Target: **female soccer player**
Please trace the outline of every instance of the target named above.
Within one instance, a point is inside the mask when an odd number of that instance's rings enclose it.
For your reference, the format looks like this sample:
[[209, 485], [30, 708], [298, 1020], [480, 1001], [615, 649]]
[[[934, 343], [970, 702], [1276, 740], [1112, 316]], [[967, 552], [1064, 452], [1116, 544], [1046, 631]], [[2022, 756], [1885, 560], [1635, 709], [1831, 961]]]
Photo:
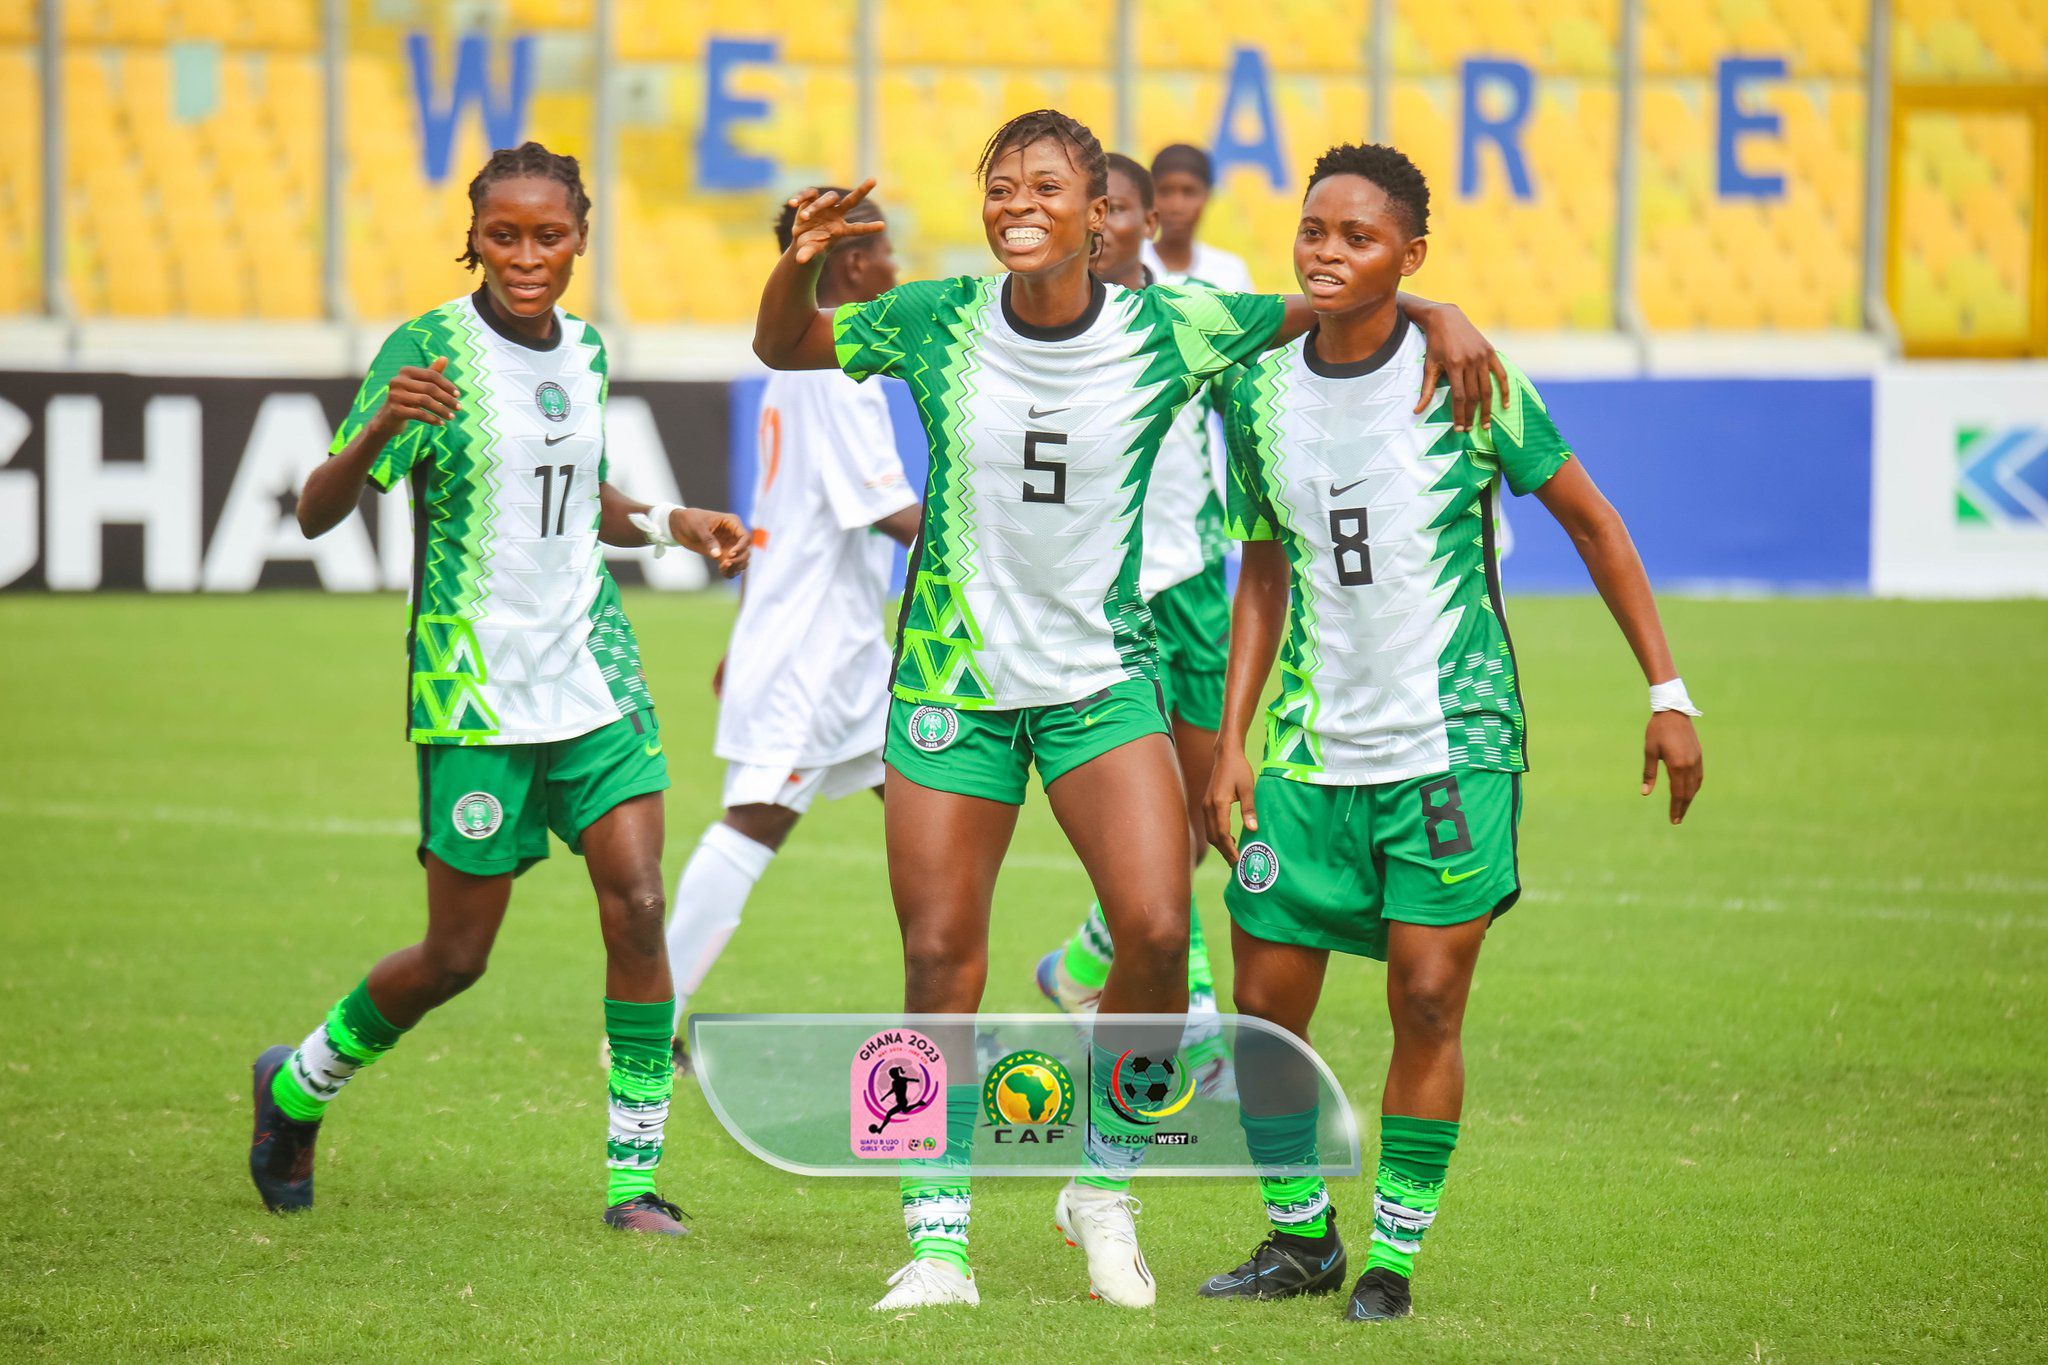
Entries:
[[634, 638], [599, 545], [685, 547], [714, 558], [728, 577], [747, 562], [744, 529], [732, 514], [637, 503], [607, 484], [602, 417], [608, 381], [604, 345], [590, 325], [557, 307], [587, 242], [589, 202], [576, 161], [532, 142], [495, 153], [468, 186], [473, 215], [463, 262], [484, 272], [483, 287], [400, 326], [384, 343], [322, 465], [307, 480], [297, 510], [305, 534], [322, 535], [355, 510], [366, 481], [383, 490], [409, 479], [416, 517], [407, 726], [416, 750], [428, 918], [424, 940], [380, 959], [297, 1048], [278, 1044], [256, 1059], [250, 1172], [267, 1207], [280, 1213], [312, 1206], [314, 1145], [325, 1110], [351, 1076], [386, 1053], [425, 1015], [481, 977], [518, 874], [548, 856], [549, 829], [589, 864], [607, 956], [604, 1011], [611, 1044], [608, 1227], [680, 1235], [679, 1210], [654, 1193], [670, 1091], [671, 988], [662, 935], [662, 741]]
[[[879, 386], [860, 385], [837, 370], [772, 373], [762, 397], [753, 520], [755, 549], [719, 678], [720, 710], [715, 752], [727, 762], [722, 819], [708, 827], [680, 876], [667, 934], [677, 1022], [735, 929], [754, 885], [813, 800], [881, 788], [889, 670], [884, 614], [895, 542], [909, 544], [916, 535], [920, 508], [898, 458], [886, 397]], [[896, 269], [888, 233], [842, 239], [828, 254], [816, 288], [821, 308], [870, 301], [896, 284]], [[790, 247], [797, 209], [785, 205], [775, 231], [781, 249]], [[872, 198], [849, 211], [849, 222], [883, 222]], [[679, 1070], [688, 1068], [681, 1037], [676, 1042]]]
[[[1502, 480], [1517, 495], [1535, 494], [1571, 536], [1651, 686], [1641, 791], [1651, 793], [1660, 761], [1670, 773], [1670, 819], [1678, 824], [1701, 784], [1701, 751], [1645, 573], [1623, 524], [1561, 439], [1536, 391], [1514, 367], [1490, 429], [1459, 433], [1442, 409], [1394, 422], [1425, 361], [1394, 297], [1425, 257], [1429, 190], [1419, 170], [1391, 147], [1345, 145], [1327, 151], [1310, 175], [1293, 256], [1318, 318], [1308, 337], [1251, 363], [1228, 397], [1231, 534], [1247, 542], [1233, 618], [1221, 736], [1206, 803], [1209, 837], [1236, 868], [1230, 889], [1236, 1007], [1306, 1038], [1331, 949], [1385, 960], [1394, 1045], [1383, 1098], [1370, 1256], [1346, 1309], [1359, 1322], [1408, 1316], [1414, 1259], [1438, 1209], [1463, 1100], [1462, 1019], [1480, 946], [1492, 920], [1515, 905], [1521, 889], [1516, 836], [1524, 768], [1523, 709], [1500, 596], [1491, 512]], [[1315, 1163], [1314, 1081], [1293, 1067], [1256, 1065], [1240, 1054], [1237, 1068], [1244, 1125], [1273, 1232], [1244, 1263], [1202, 1285], [1206, 1297], [1273, 1298], [1338, 1290], [1348, 1270], [1323, 1181], [1299, 1172]], [[1263, 771], [1255, 783], [1243, 746], [1281, 642], [1283, 689], [1268, 711]], [[1244, 844], [1234, 839], [1230, 808], [1242, 805]]]
[[[902, 285], [867, 304], [820, 311], [814, 291], [823, 253], [842, 237], [872, 234], [878, 225], [846, 222], [873, 182], [847, 195], [800, 196], [796, 236], [765, 284], [754, 349], [774, 369], [841, 367], [856, 378], [894, 373], [910, 382], [933, 452], [925, 515], [904, 600], [885, 759], [887, 844], [906, 965], [908, 1011], [971, 1014], [982, 999], [992, 889], [1034, 761], [1057, 817], [1091, 878], [1120, 954], [1101, 995], [1105, 1014], [1185, 1010], [1188, 884], [1185, 809], [1157, 686], [1150, 621], [1137, 588], [1138, 505], [1160, 440], [1178, 408], [1211, 375], [1308, 325], [1305, 300], [1160, 288], [1135, 293], [1094, 280], [1088, 262], [1106, 210], [1106, 161], [1093, 133], [1066, 115], [1044, 109], [1012, 119], [989, 139], [980, 166], [983, 230], [1005, 273]], [[1137, 1246], [1127, 1184], [1137, 1128], [1114, 1111], [1099, 1083], [1091, 1098], [1091, 1168], [1059, 1192], [1055, 1220], [1087, 1253], [1092, 1290], [1120, 1305], [1150, 1305], [1156, 1289]], [[966, 1261], [967, 1183], [955, 1170], [907, 1173], [903, 1199], [914, 1255], [877, 1308], [978, 1300]], [[964, 1161], [972, 1139], [976, 1087], [955, 1083], [949, 1096], [948, 1166]], [[955, 1044], [954, 1078], [973, 1075], [972, 1050]]]
[[[1145, 499], [1140, 584], [1157, 631], [1160, 676], [1188, 805], [1193, 866], [1209, 851], [1202, 812], [1220, 723], [1230, 607], [1224, 572], [1226, 537], [1210, 451], [1212, 395], [1221, 392], [1229, 373], [1201, 390], [1182, 408], [1162, 443]], [[1133, 289], [1151, 287], [1159, 277], [1140, 257], [1158, 227], [1151, 175], [1129, 156], [1108, 155], [1108, 205], [1093, 270], [1103, 281]], [[1092, 1011], [1113, 957], [1113, 947], [1097, 904], [1065, 945], [1040, 961], [1036, 976], [1042, 993], [1068, 1012]], [[1214, 980], [1198, 914], [1191, 910], [1189, 988], [1192, 1025], [1182, 1048], [1206, 1094], [1230, 1095], [1229, 1051], [1219, 1029], [1201, 1024], [1198, 1016], [1214, 1011]], [[1400, 305], [1417, 318], [1427, 319], [1433, 306], [1403, 294]]]
[[1234, 254], [1200, 241], [1195, 236], [1213, 189], [1213, 167], [1208, 153], [1189, 144], [1172, 144], [1158, 151], [1150, 169], [1155, 186], [1159, 221], [1157, 237], [1144, 248], [1144, 263], [1165, 283], [1194, 282], [1225, 290], [1248, 291], [1255, 287], [1245, 262]]

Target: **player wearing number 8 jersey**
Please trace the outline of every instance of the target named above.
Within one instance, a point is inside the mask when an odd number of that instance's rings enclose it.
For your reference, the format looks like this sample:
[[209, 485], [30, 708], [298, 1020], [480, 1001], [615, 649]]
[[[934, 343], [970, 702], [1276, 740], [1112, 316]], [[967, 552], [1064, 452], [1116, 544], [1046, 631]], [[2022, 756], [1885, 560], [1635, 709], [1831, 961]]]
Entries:
[[[968, 1014], [978, 1008], [986, 979], [989, 903], [1032, 761], [1096, 892], [1119, 953], [1103, 989], [1094, 1042], [1114, 1059], [1128, 1013], [1185, 1011], [1189, 888], [1185, 805], [1158, 697], [1152, 628], [1138, 585], [1139, 514], [1159, 442], [1177, 410], [1209, 376], [1308, 325], [1306, 300], [1103, 285], [1088, 269], [1107, 206], [1107, 161], [1096, 137], [1070, 117], [1044, 109], [1010, 120], [987, 143], [980, 167], [983, 231], [1005, 274], [902, 285], [870, 303], [820, 312], [814, 290], [821, 259], [835, 241], [875, 230], [846, 217], [868, 192], [800, 196], [797, 236], [764, 287], [754, 349], [772, 368], [841, 368], [858, 378], [893, 373], [908, 381], [933, 451], [925, 514], [903, 609], [888, 737], [885, 805], [891, 881], [904, 945], [907, 1011]], [[1127, 1187], [1139, 1131], [1107, 1102], [1107, 1062], [1090, 1073], [1088, 1169], [1059, 1194], [1055, 1220], [1086, 1253], [1092, 1290], [1119, 1306], [1151, 1305], [1156, 1288], [1137, 1245]], [[970, 1083], [949, 1094], [946, 1157], [904, 1176], [903, 1207], [914, 1255], [878, 1309], [976, 1301], [966, 1266], [967, 1178], [977, 1094]], [[972, 1029], [940, 1029], [953, 1076], [974, 1075]]]
[[[1514, 904], [1521, 887], [1515, 836], [1525, 759], [1519, 682], [1504, 618], [1492, 537], [1497, 489], [1538, 496], [1571, 535], [1653, 686], [1644, 790], [1661, 760], [1670, 770], [1675, 823], [1699, 786], [1700, 754], [1645, 575], [1624, 527], [1567, 449], [1533, 386], [1513, 367], [1489, 428], [1461, 432], [1442, 408], [1416, 415], [1407, 403], [1424, 357], [1393, 299], [1400, 281], [1423, 263], [1429, 192], [1417, 168], [1390, 147], [1342, 147], [1326, 153], [1311, 175], [1295, 243], [1295, 266], [1319, 318], [1304, 340], [1250, 364], [1227, 400], [1230, 532], [1248, 543], [1234, 611], [1222, 730], [1205, 808], [1210, 838], [1236, 867], [1225, 901], [1233, 917], [1234, 1003], [1305, 1038], [1331, 949], [1385, 960], [1394, 1044], [1384, 1095], [1369, 1260], [1347, 1307], [1353, 1321], [1407, 1316], [1415, 1257], [1438, 1208], [1463, 1104], [1461, 1021], [1476, 959], [1489, 922]], [[1208, 1297], [1277, 1297], [1339, 1289], [1347, 1260], [1322, 1181], [1297, 1172], [1315, 1165], [1314, 1079], [1283, 1057], [1265, 1066], [1239, 1055], [1240, 1104], [1272, 1231], [1246, 1262], [1201, 1286]], [[1243, 742], [1277, 653], [1281, 687], [1268, 712], [1263, 773], [1254, 781]], [[1230, 808], [1242, 804], [1243, 835], [1234, 832]]]

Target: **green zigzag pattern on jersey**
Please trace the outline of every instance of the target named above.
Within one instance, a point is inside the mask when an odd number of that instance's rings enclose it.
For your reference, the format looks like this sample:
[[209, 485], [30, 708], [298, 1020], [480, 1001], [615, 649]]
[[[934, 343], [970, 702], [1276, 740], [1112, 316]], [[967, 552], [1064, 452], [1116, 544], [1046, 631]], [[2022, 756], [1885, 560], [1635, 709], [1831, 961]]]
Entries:
[[1293, 568], [1289, 622], [1280, 657], [1281, 690], [1268, 711], [1264, 771], [1297, 778], [1323, 770], [1324, 758], [1315, 728], [1322, 704], [1314, 682], [1322, 661], [1315, 587], [1298, 537], [1286, 531], [1296, 512], [1284, 499], [1276, 465], [1280, 442], [1277, 422], [1288, 370], [1280, 360], [1269, 359], [1252, 368], [1241, 384], [1252, 418], [1253, 443], [1276, 518], [1276, 527]]
[[[1205, 395], [1214, 375], [1229, 367], [1229, 358], [1214, 344], [1213, 337], [1242, 335], [1244, 327], [1218, 297], [1206, 289], [1157, 286], [1129, 296], [1129, 307], [1153, 310], [1149, 330], [1171, 345], [1153, 345], [1137, 386], [1151, 392], [1133, 418], [1142, 424], [1132, 446], [1145, 452], [1142, 459], [1132, 461], [1122, 488], [1129, 497], [1124, 512], [1129, 524], [1124, 569], [1104, 609], [1122, 659], [1147, 677], [1156, 670], [1156, 660], [1143, 644], [1151, 614], [1139, 590], [1140, 556], [1130, 553], [1132, 538], [1142, 534], [1142, 510], [1162, 443], [1185, 406], [1207, 406]], [[1227, 541], [1222, 532], [1221, 508], [1212, 495], [1213, 534], [1220, 558]]]
[[[496, 466], [499, 435], [489, 419], [490, 404], [474, 393], [444, 430], [427, 493], [429, 542], [423, 578], [416, 646], [425, 657], [415, 659], [413, 741], [457, 740], [466, 744], [480, 744], [500, 729], [500, 721], [483, 697], [488, 669], [470, 623], [483, 591], [496, 512], [489, 479]], [[459, 388], [476, 377], [483, 346], [473, 326], [465, 326], [457, 303], [425, 315], [414, 324], [432, 343], [427, 354], [450, 353], [451, 379]], [[474, 532], [473, 553], [464, 553], [460, 543]]]
[[[1479, 611], [1464, 615], [1439, 660], [1439, 702], [1445, 716], [1446, 738], [1454, 769], [1483, 757], [1519, 770], [1523, 762], [1519, 684], [1504, 622], [1498, 620], [1486, 577], [1482, 504], [1476, 499], [1454, 514], [1447, 507], [1429, 526], [1439, 533], [1433, 557], [1439, 565], [1437, 584], [1443, 586], [1472, 575], [1476, 580], [1467, 593]], [[1503, 437], [1516, 446], [1524, 442], [1526, 403], [1548, 410], [1522, 371], [1502, 357], [1510, 377], [1510, 404], [1496, 404], [1491, 433], [1453, 431], [1451, 402], [1447, 395], [1424, 422], [1441, 428], [1424, 457], [1446, 459], [1446, 466], [1429, 491], [1475, 490], [1502, 477], [1493, 443]], [[1476, 697], [1510, 719], [1505, 726], [1491, 710], [1465, 716]], [[1490, 620], [1500, 637], [1481, 648], [1477, 637]], [[1502, 669], [1497, 681], [1486, 676], [1486, 655], [1498, 657]]]
[[918, 348], [905, 379], [917, 396], [921, 411], [944, 414], [934, 435], [928, 490], [924, 559], [938, 571], [920, 571], [903, 625], [896, 685], [908, 700], [937, 702], [968, 710], [986, 708], [992, 695], [989, 680], [975, 659], [985, 640], [964, 591], [974, 577], [973, 498], [968, 480], [954, 477], [962, 455], [961, 428], [974, 395], [974, 346], [983, 329], [1001, 277], [949, 284], [939, 300], [956, 319], [935, 365], [929, 348]]

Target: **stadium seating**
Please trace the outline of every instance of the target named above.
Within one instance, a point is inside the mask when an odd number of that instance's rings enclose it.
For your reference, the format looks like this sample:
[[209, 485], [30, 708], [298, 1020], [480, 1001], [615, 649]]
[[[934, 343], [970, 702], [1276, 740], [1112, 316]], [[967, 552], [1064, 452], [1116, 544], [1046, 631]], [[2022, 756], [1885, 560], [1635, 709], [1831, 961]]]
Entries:
[[2029, 260], [2026, 206], [2031, 196], [2029, 127], [2018, 113], [1915, 110], [1906, 120], [1898, 164], [1900, 274], [1894, 300], [1902, 330], [1935, 343], [1965, 343], [2025, 337], [2028, 329], [2027, 300], [2032, 271], [2048, 267]]
[[1898, 80], [1925, 81], [2041, 79], [2048, 76], [2048, 0], [1895, 0], [1893, 68]]
[[[617, 55], [637, 94], [625, 109], [607, 218], [623, 307], [638, 322], [743, 321], [775, 204], [795, 184], [876, 172], [909, 274], [987, 268], [967, 176], [984, 137], [1003, 117], [1039, 103], [1068, 107], [1113, 141], [1114, 7], [1087, 0], [1045, 0], [1024, 27], [1000, 7], [943, 0], [882, 0], [878, 7], [880, 165], [856, 166], [855, 0], [766, 7], [753, 0], [614, 0]], [[324, 156], [320, 6], [271, 0], [64, 0], [64, 274], [71, 303], [84, 317], [319, 317]], [[1644, 0], [1638, 290], [1642, 313], [1659, 330], [1852, 327], [1860, 324], [1867, 0]], [[1437, 192], [1431, 289], [1488, 300], [1488, 315], [1515, 329], [1604, 328], [1612, 321], [1614, 80], [1621, 0], [1392, 0], [1393, 136], [1422, 163]], [[1266, 59], [1286, 172], [1277, 186], [1253, 168], [1231, 172], [1214, 203], [1206, 235], [1246, 257], [1261, 285], [1283, 287], [1301, 170], [1320, 147], [1367, 134], [1369, 6], [1364, 0], [1279, 0], [1253, 12], [1224, 0], [1137, 0], [1133, 153], [1214, 138], [1233, 48], [1254, 45]], [[471, 285], [453, 261], [467, 218], [461, 183], [489, 149], [473, 115], [461, 122], [446, 181], [425, 181], [403, 39], [418, 25], [445, 40], [459, 23], [560, 38], [587, 33], [597, 0], [472, 0], [455, 7], [345, 0], [343, 268], [348, 309], [370, 319], [398, 316]], [[2024, 334], [2030, 261], [2036, 148], [2015, 117], [1916, 113], [1899, 161], [1898, 309], [1908, 334], [1965, 338]], [[1901, 85], [2048, 81], [2048, 0], [1895, 0], [1890, 63]], [[40, 307], [41, 195], [34, 5], [0, 7], [0, 315]], [[1489, 147], [1474, 199], [1457, 193], [1461, 65], [1478, 54], [1524, 61], [1538, 74], [1538, 104], [1523, 138], [1536, 194], [1514, 199]], [[773, 40], [780, 62], [735, 70], [728, 88], [770, 107], [730, 132], [737, 148], [775, 161], [775, 185], [743, 192], [703, 190], [695, 171], [710, 36]], [[1746, 97], [1781, 114], [1784, 136], [1745, 142], [1743, 165], [1787, 179], [1782, 198], [1727, 198], [1715, 184], [1716, 65], [1731, 54], [1784, 57], [1790, 78]], [[596, 111], [572, 42], [552, 45], [522, 132], [588, 156]]]
[[0, 316], [35, 311], [41, 304], [42, 238], [41, 156], [39, 107], [40, 87], [33, 50], [24, 45], [0, 44]]

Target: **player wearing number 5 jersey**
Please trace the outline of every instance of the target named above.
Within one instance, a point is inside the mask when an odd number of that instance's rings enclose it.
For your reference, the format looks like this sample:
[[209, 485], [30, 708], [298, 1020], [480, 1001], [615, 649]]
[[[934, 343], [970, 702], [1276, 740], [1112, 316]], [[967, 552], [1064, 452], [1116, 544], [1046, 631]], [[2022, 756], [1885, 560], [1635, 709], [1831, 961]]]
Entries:
[[[1331, 949], [1386, 961], [1394, 1044], [1384, 1095], [1369, 1258], [1347, 1307], [1353, 1321], [1407, 1316], [1415, 1257], [1438, 1209], [1463, 1103], [1461, 1021], [1477, 956], [1490, 921], [1513, 906], [1522, 888], [1515, 835], [1525, 763], [1521, 693], [1498, 586], [1492, 510], [1500, 488], [1538, 497], [1572, 536], [1652, 686], [1644, 791], [1662, 760], [1670, 770], [1674, 824], [1700, 785], [1700, 750], [1642, 566], [1620, 521], [1566, 447], [1533, 386], [1514, 368], [1489, 429], [1459, 432], [1445, 410], [1409, 411], [1424, 350], [1393, 302], [1398, 283], [1423, 263], [1429, 192], [1417, 168], [1392, 148], [1341, 146], [1324, 155], [1310, 178], [1295, 245], [1295, 268], [1319, 315], [1315, 331], [1249, 365], [1226, 401], [1231, 534], [1248, 543], [1233, 618], [1222, 729], [1205, 808], [1210, 838], [1236, 867], [1225, 901], [1232, 916], [1236, 1007], [1306, 1036]], [[1238, 1056], [1243, 1122], [1273, 1231], [1245, 1263], [1203, 1285], [1205, 1296], [1266, 1298], [1338, 1290], [1347, 1264], [1322, 1181], [1290, 1173], [1315, 1164], [1314, 1080], [1284, 1057], [1265, 1064]], [[1254, 784], [1244, 739], [1278, 653], [1281, 688], [1267, 715], [1264, 765]], [[1233, 833], [1230, 807], [1242, 804], [1243, 834]]]
[[[902, 285], [870, 303], [820, 312], [814, 295], [819, 256], [837, 240], [874, 230], [845, 218], [867, 191], [801, 198], [795, 240], [764, 288], [754, 347], [773, 368], [840, 368], [857, 378], [892, 373], [909, 383], [933, 451], [926, 507], [899, 628], [888, 739], [885, 807], [891, 880], [904, 946], [908, 1011], [971, 1014], [983, 997], [992, 891], [1034, 761], [1054, 812], [1090, 876], [1118, 953], [1102, 992], [1094, 1045], [1111, 1054], [1091, 1072], [1089, 1168], [1059, 1193], [1055, 1221], [1087, 1254], [1091, 1290], [1119, 1306], [1149, 1306], [1156, 1289], [1137, 1244], [1127, 1187], [1140, 1133], [1110, 1105], [1106, 1090], [1124, 1014], [1186, 1010], [1189, 879], [1185, 807], [1159, 698], [1152, 624], [1139, 588], [1140, 514], [1158, 445], [1178, 409], [1215, 373], [1307, 327], [1306, 300], [1164, 288], [1134, 291], [1095, 280], [1088, 264], [1108, 203], [1106, 157], [1094, 135], [1070, 117], [1046, 109], [1012, 119], [988, 141], [980, 167], [983, 230], [1004, 274]], [[960, 1168], [973, 1144], [976, 1088], [956, 1083], [949, 1094], [946, 1156], [904, 1176], [903, 1207], [914, 1255], [877, 1308], [976, 1301], [966, 1259], [968, 1184]], [[975, 1076], [972, 1030], [940, 1030], [953, 1078]]]
[[[668, 934], [677, 1023], [734, 930], [756, 882], [813, 800], [881, 789], [889, 668], [884, 616], [896, 543], [910, 543], [918, 526], [918, 500], [900, 465], [886, 396], [879, 385], [861, 385], [837, 370], [773, 372], [763, 392], [758, 441], [753, 553], [719, 680], [720, 710], [715, 752], [727, 762], [722, 817], [704, 832], [678, 883]], [[896, 271], [889, 236], [886, 232], [845, 240], [830, 252], [817, 288], [821, 306], [867, 302], [895, 285]], [[795, 210], [785, 206], [776, 230], [782, 250], [790, 246]], [[883, 217], [870, 198], [848, 215], [852, 221], [880, 223]], [[678, 1036], [678, 1066], [689, 1060]]]
[[590, 325], [557, 307], [586, 244], [589, 206], [576, 161], [530, 143], [495, 153], [468, 187], [473, 216], [463, 261], [484, 271], [483, 287], [400, 326], [383, 345], [323, 464], [308, 477], [297, 512], [307, 535], [321, 535], [354, 511], [366, 481], [381, 489], [409, 485], [415, 517], [415, 566], [408, 645], [407, 732], [415, 747], [428, 922], [424, 940], [381, 958], [298, 1047], [274, 1046], [256, 1060], [250, 1173], [267, 1207], [280, 1212], [311, 1207], [314, 1142], [327, 1108], [353, 1074], [390, 1050], [421, 1018], [481, 976], [518, 874], [548, 855], [550, 831], [587, 860], [608, 956], [603, 1009], [612, 1050], [604, 1223], [618, 1229], [680, 1235], [679, 1211], [654, 1192], [670, 1091], [670, 983], [661, 934], [662, 742], [634, 639], [600, 545], [682, 545], [717, 557], [722, 572], [738, 573], [747, 558], [743, 529], [732, 515], [633, 502], [606, 482], [604, 407], [608, 380], [604, 345]]

